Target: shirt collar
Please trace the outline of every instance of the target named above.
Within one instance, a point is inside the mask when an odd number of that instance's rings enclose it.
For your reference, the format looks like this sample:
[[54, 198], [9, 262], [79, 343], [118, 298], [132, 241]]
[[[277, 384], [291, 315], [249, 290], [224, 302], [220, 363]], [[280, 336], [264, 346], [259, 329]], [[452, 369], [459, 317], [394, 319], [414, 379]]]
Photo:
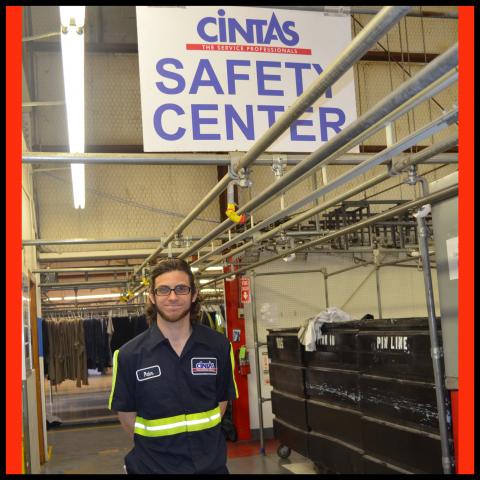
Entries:
[[156, 321], [152, 323], [152, 324], [149, 328], [149, 336], [148, 340], [149, 346], [152, 349], [156, 347], [157, 345], [166, 340], [166, 338], [158, 327]]
[[[201, 343], [209, 345], [210, 343], [207, 333], [207, 329], [197, 324], [192, 324], [192, 333], [189, 339], [189, 343], [193, 341], [194, 342]], [[159, 344], [167, 340], [167, 339], [163, 334], [155, 321], [149, 328], [150, 331], [149, 336], [149, 347], [152, 349], [156, 347]]]

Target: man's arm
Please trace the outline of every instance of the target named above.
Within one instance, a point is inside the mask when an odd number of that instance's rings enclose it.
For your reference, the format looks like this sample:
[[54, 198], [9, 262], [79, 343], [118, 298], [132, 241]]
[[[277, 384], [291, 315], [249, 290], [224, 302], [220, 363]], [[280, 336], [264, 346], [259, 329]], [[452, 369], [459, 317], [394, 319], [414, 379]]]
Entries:
[[225, 412], [227, 407], [228, 401], [221, 401], [223, 402], [219, 402], [220, 409], [221, 413], [222, 418]]
[[118, 411], [118, 416], [122, 426], [127, 433], [128, 433], [130, 438], [133, 440], [134, 433], [134, 429], [136, 416], [136, 412], [122, 412]]

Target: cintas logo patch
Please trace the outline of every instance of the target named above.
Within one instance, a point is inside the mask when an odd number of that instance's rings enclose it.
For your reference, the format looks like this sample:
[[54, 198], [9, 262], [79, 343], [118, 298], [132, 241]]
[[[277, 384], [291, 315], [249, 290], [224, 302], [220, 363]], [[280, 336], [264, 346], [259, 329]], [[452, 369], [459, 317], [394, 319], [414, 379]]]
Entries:
[[217, 375], [217, 359], [208, 357], [195, 357], [191, 359], [191, 373], [194, 375]]

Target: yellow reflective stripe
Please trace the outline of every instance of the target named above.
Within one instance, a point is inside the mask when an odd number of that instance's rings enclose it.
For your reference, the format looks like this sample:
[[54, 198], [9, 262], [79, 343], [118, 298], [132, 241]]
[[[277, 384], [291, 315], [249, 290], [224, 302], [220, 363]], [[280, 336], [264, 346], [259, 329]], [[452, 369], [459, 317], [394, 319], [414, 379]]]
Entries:
[[234, 384], [236, 395], [237, 400], [239, 396], [238, 394], [238, 391], [237, 384], [236, 384], [234, 371], [235, 365], [235, 361], [233, 352], [233, 348], [231, 342], [230, 343], [230, 355], [232, 371], [232, 377]]
[[137, 422], [135, 424], [134, 433], [144, 436], [150, 437], [154, 437], [171, 435], [176, 434], [183, 433], [187, 431], [186, 427], [185, 422], [180, 422], [176, 424], [172, 424], [163, 426], [159, 426], [147, 427], [141, 423]]
[[136, 422], [139, 422], [146, 427], [163, 427], [167, 426], [181, 422], [185, 422], [186, 419], [184, 414], [175, 416], [158, 419], [148, 420], [141, 417], [136, 417]]
[[116, 380], [118, 361], [118, 357], [119, 351], [118, 349], [114, 352], [113, 359], [113, 366], [112, 383], [111, 394], [110, 394], [108, 407], [111, 411], [111, 406], [113, 398], [114, 391]]
[[164, 436], [181, 433], [189, 431], [198, 431], [211, 428], [219, 424], [221, 421], [220, 407], [219, 406], [209, 411], [192, 414], [182, 415], [160, 419], [147, 420], [140, 417], [136, 417], [134, 432], [139, 435], [151, 437]]
[[[198, 431], [206, 429], [211, 428], [217, 425], [221, 422], [221, 415], [222, 414], [218, 413], [211, 416], [210, 419], [194, 420], [187, 423], [187, 429], [189, 432]], [[208, 422], [208, 425], [205, 423]]]
[[218, 406], [213, 409], [209, 411], [205, 412], [198, 413], [192, 414], [187, 414], [186, 417], [187, 423], [192, 422], [196, 420], [206, 419], [210, 419], [218, 414], [220, 414], [220, 407]]

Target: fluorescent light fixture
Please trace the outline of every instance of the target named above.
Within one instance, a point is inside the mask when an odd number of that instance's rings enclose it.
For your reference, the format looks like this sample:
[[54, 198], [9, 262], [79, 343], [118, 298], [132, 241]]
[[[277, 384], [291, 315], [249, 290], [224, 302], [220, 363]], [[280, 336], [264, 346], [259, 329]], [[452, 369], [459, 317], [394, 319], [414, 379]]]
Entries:
[[[205, 271], [223, 271], [223, 267], [221, 266], [212, 266], [206, 268]], [[198, 271], [200, 269], [197, 267], [191, 267], [192, 272], [194, 273]]]
[[75, 208], [79, 208], [83, 209], [85, 206], [85, 168], [84, 164], [71, 164], [71, 171], [73, 191], [74, 200], [74, 204]]
[[223, 290], [211, 288], [202, 288], [200, 291], [204, 293], [211, 293], [222, 292]]
[[209, 279], [200, 279], [199, 282], [200, 284], [204, 284], [212, 281]]
[[[61, 42], [65, 95], [68, 131], [69, 149], [70, 153], [85, 153], [85, 126], [84, 103], [84, 38], [85, 6], [60, 6], [61, 32]], [[71, 164], [72, 182], [75, 208], [85, 208], [85, 183], [84, 164]]]
[[84, 299], [91, 299], [112, 298], [117, 298], [121, 296], [121, 294], [119, 293], [115, 293], [113, 294], [108, 294], [86, 295], [73, 296], [57, 297], [51, 297], [50, 296], [49, 301], [64, 301], [75, 300], [75, 299], [79, 300]]
[[296, 258], [296, 254], [294, 253], [292, 253], [286, 256], [282, 257], [282, 260], [286, 262], [290, 262], [294, 260]]

